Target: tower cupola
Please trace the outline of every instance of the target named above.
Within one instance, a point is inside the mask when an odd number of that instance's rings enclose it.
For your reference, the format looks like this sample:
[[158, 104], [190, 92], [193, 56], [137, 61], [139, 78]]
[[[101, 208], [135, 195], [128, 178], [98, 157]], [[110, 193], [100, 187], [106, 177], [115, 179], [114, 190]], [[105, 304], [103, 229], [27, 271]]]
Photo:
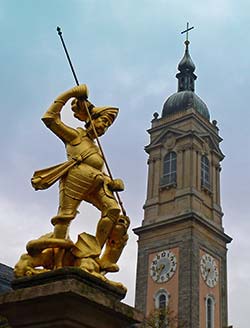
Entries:
[[172, 95], [165, 101], [162, 112], [162, 117], [165, 117], [174, 114], [174, 113], [184, 111], [190, 108], [194, 109], [200, 114], [208, 120], [210, 119], [209, 111], [206, 105], [202, 100], [195, 92], [195, 81], [197, 77], [194, 73], [195, 69], [195, 65], [192, 60], [189, 51], [189, 46], [190, 42], [187, 39], [184, 43], [185, 45], [185, 51], [183, 57], [178, 65], [179, 72], [175, 75], [178, 80], [178, 91]]

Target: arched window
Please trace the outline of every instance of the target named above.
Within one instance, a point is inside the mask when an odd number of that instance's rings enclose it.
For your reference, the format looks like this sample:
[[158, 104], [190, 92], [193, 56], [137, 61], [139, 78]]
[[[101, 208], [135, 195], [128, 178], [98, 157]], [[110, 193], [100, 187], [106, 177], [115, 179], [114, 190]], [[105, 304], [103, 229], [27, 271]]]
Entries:
[[212, 296], [208, 296], [206, 299], [206, 328], [214, 328], [214, 306], [215, 302], [213, 297]]
[[169, 294], [165, 289], [161, 288], [155, 293], [154, 297], [155, 303], [155, 308], [158, 309], [166, 308], [168, 306], [169, 298]]
[[163, 176], [161, 181], [161, 185], [177, 184], [176, 183], [176, 179], [177, 163], [176, 154], [175, 152], [171, 152], [165, 155], [167, 156], [164, 157], [163, 166]]
[[209, 162], [208, 158], [204, 155], [201, 158], [201, 186], [207, 188], [205, 189], [210, 189], [210, 169]]
[[167, 299], [165, 294], [160, 294], [159, 299], [159, 308], [161, 309], [165, 309], [166, 307]]
[[156, 293], [154, 298], [155, 300], [155, 309], [158, 310], [158, 314], [157, 325], [158, 328], [167, 328], [168, 326], [167, 314], [167, 310], [169, 299], [169, 294], [166, 290], [161, 288]]

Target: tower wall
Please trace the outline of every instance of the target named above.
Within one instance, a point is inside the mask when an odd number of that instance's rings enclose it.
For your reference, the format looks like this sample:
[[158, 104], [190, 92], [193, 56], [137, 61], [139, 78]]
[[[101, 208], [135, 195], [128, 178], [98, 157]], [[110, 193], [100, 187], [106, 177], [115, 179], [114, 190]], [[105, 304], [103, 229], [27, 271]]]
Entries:
[[[141, 226], [133, 231], [139, 236], [138, 245], [138, 259], [136, 293], [136, 307], [142, 311], [148, 316], [158, 308], [157, 298], [160, 292], [167, 296], [167, 305], [170, 310], [171, 317], [177, 318], [179, 325], [188, 328], [206, 328], [208, 302], [212, 302], [214, 327], [219, 328], [227, 327], [227, 270], [226, 265], [227, 245], [232, 239], [224, 233], [222, 218], [223, 214], [220, 201], [220, 175], [221, 167], [220, 163], [224, 157], [219, 145], [222, 140], [219, 134], [219, 130], [215, 122], [211, 123], [193, 108], [185, 110], [152, 121], [152, 126], [148, 131], [150, 135], [150, 144], [144, 148], [149, 155], [148, 162], [148, 181], [146, 201], [144, 205], [144, 219]], [[177, 264], [171, 274], [169, 264], [161, 256], [165, 252], [172, 255]], [[164, 175], [171, 165], [177, 169], [168, 175]]]

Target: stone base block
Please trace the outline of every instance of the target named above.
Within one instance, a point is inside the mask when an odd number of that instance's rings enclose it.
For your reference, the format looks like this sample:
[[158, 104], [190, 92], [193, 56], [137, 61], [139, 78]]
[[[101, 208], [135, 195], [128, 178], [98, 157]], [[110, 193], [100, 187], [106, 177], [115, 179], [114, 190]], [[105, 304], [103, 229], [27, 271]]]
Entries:
[[12, 328], [73, 328], [126, 328], [131, 327], [143, 320], [143, 315], [132, 307], [120, 302], [120, 300], [125, 296], [123, 291], [116, 287], [110, 285], [76, 268], [65, 268], [42, 274], [29, 278], [23, 278], [15, 280], [12, 285], [15, 290], [0, 296], [0, 314], [8, 319], [9, 323]]

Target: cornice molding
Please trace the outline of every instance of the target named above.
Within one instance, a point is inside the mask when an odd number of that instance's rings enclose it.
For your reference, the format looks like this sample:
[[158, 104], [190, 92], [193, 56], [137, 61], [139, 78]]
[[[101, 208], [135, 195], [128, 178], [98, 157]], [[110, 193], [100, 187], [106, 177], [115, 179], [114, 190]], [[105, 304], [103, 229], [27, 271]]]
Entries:
[[225, 242], [229, 244], [232, 240], [232, 239], [229, 235], [225, 234], [223, 230], [218, 228], [214, 225], [200, 216], [193, 212], [189, 212], [191, 213], [184, 214], [170, 218], [169, 218], [164, 221], [159, 222], [150, 224], [136, 228], [133, 229], [133, 231], [136, 235], [140, 236], [142, 233], [151, 231], [159, 229], [161, 229], [164, 227], [173, 225], [179, 223], [186, 222], [190, 221], [190, 227], [197, 223], [209, 230], [210, 232], [214, 234]]

